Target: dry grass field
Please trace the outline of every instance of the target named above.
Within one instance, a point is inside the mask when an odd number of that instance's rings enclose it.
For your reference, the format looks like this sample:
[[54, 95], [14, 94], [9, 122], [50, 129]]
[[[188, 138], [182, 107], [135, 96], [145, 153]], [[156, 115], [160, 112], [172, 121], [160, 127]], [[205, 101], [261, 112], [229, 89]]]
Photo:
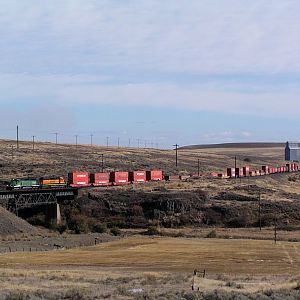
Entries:
[[300, 267], [300, 243], [279, 242], [275, 245], [273, 241], [244, 240], [202, 239], [174, 238], [156, 237], [152, 238], [136, 236], [117, 241], [105, 243], [95, 247], [82, 248], [73, 250], [44, 253], [19, 253], [3, 255], [0, 258], [0, 265], [8, 267], [24, 265], [37, 266], [97, 266], [147, 271], [162, 272], [166, 271], [189, 272], [197, 268], [206, 269], [209, 273], [242, 275], [240, 274], [261, 275], [298, 275]]
[[250, 166], [258, 167], [264, 164], [277, 166], [275, 165], [284, 164], [284, 148], [280, 147], [262, 148], [225, 148], [189, 150], [179, 150], [179, 163], [178, 168], [175, 168], [175, 150], [169, 150], [125, 148], [79, 145], [79, 146], [62, 144], [57, 145], [50, 143], [36, 143], [34, 152], [30, 142], [21, 142], [18, 151], [10, 149], [12, 144], [16, 148], [15, 141], [8, 141], [2, 140], [0, 143], [0, 172], [1, 180], [8, 180], [14, 177], [33, 177], [47, 175], [65, 175], [69, 171], [76, 170], [101, 171], [101, 155], [104, 154], [104, 168], [108, 171], [113, 170], [152, 169], [159, 168], [171, 174], [184, 173], [196, 173], [198, 160], [200, 158], [200, 168], [203, 173], [214, 171], [221, 171], [234, 164], [234, 156], [237, 156], [238, 161], [238, 165], [245, 165], [244, 159], [247, 158], [251, 160]]
[[[182, 299], [300, 299], [300, 242], [299, 231], [278, 230], [278, 244], [273, 243], [273, 227], [264, 228], [260, 233], [257, 228], [234, 228], [193, 226], [178, 228], [161, 228], [161, 237], [148, 237], [139, 235], [142, 229], [127, 229], [122, 231], [127, 237], [93, 247], [45, 252], [25, 252], [0, 254], [0, 299]], [[104, 154], [104, 167], [105, 171], [159, 168], [170, 174], [188, 174], [197, 172], [197, 162], [199, 158], [201, 174], [213, 171], [223, 171], [227, 167], [234, 165], [234, 156], [238, 157], [238, 166], [247, 165], [256, 168], [266, 165], [276, 166], [283, 165], [283, 147], [256, 148], [179, 149], [179, 166], [175, 168], [175, 151], [169, 150], [106, 147], [80, 145], [56, 145], [48, 143], [37, 143], [33, 153], [31, 142], [21, 142], [19, 151], [12, 153], [11, 146], [13, 141], [0, 141], [0, 179], [3, 184], [14, 177], [38, 177], [48, 175], [66, 175], [69, 171], [84, 170], [91, 172], [101, 171], [101, 155]], [[171, 203], [175, 199], [185, 201], [183, 192], [196, 192], [200, 190], [208, 195], [194, 219], [201, 218], [201, 210], [214, 208], [236, 217], [248, 210], [252, 210], [251, 221], [255, 220], [257, 212], [257, 197], [260, 190], [265, 214], [269, 213], [268, 209], [277, 209], [285, 225], [298, 224], [298, 203], [300, 195], [299, 175], [279, 174], [270, 176], [239, 180], [222, 180], [205, 177], [178, 182], [149, 183], [142, 185], [89, 189], [80, 191], [80, 198], [88, 202], [89, 196], [94, 196], [94, 208], [101, 204], [99, 195], [107, 192], [107, 197], [123, 195], [120, 208], [117, 200], [110, 202], [110, 208], [114, 207], [114, 213], [125, 213], [125, 203], [138, 200], [132, 195], [167, 195], [166, 203]], [[206, 270], [206, 278], [194, 277], [196, 291], [191, 290], [194, 269]], [[205, 238], [212, 230], [216, 231], [218, 239]], [[198, 205], [188, 200], [185, 205]], [[170, 211], [166, 211], [166, 217], [175, 217], [168, 215]]]
[[[48, 295], [50, 299], [58, 299], [63, 296], [72, 299], [100, 299], [104, 298], [117, 299], [224, 299], [236, 295], [244, 295], [244, 299], [250, 299], [251, 295], [256, 295], [257, 299], [267, 299], [268, 295], [276, 299], [275, 295], [299, 296], [300, 243], [280, 242], [276, 244], [268, 241], [199, 239], [147, 237], [137, 236], [93, 247], [47, 253], [20, 253], [0, 255], [0, 288], [3, 295], [29, 295], [43, 296]], [[197, 276], [193, 278], [193, 269], [206, 270], [206, 277]], [[195, 285], [196, 292], [190, 291], [193, 280]], [[214, 294], [220, 298], [210, 298]]]

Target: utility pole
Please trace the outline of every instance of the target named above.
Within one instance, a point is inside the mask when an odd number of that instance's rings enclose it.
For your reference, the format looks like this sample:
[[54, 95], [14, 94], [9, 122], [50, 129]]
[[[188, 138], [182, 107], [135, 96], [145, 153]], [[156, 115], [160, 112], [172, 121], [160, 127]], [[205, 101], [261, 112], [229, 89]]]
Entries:
[[236, 171], [237, 167], [237, 158], [235, 155], [235, 180], [237, 177]]
[[102, 174], [104, 171], [104, 154], [101, 154], [102, 166]]
[[131, 145], [131, 139], [129, 138], [128, 145], [129, 149]]
[[107, 144], [106, 142], [108, 148], [109, 144], [109, 137], [106, 137]]
[[93, 145], [93, 134], [90, 134], [91, 142], [90, 143], [92, 147]]
[[19, 150], [19, 126], [17, 125], [16, 137], [17, 139], [17, 150]]
[[200, 159], [198, 157], [198, 178], [200, 175]]
[[118, 148], [120, 148], [120, 137], [118, 137]]
[[275, 245], [277, 242], [277, 221], [278, 220], [274, 219], [274, 241]]
[[172, 146], [175, 146], [176, 156], [176, 168], [178, 165], [178, 149], [179, 145], [177, 143], [174, 145]]
[[75, 135], [75, 138], [76, 148], [77, 150], [78, 142], [78, 135]]
[[145, 139], [145, 148], [147, 148], [147, 141]]
[[32, 138], [33, 148], [33, 152], [35, 149], [35, 136], [33, 134]]
[[54, 133], [55, 137], [55, 143], [57, 146], [58, 142], [58, 133], [56, 132]]
[[259, 190], [259, 200], [258, 198], [259, 202], [259, 226], [261, 232], [262, 229], [261, 214], [261, 193]]
[[140, 147], [140, 139], [137, 139], [138, 147], [139, 149]]

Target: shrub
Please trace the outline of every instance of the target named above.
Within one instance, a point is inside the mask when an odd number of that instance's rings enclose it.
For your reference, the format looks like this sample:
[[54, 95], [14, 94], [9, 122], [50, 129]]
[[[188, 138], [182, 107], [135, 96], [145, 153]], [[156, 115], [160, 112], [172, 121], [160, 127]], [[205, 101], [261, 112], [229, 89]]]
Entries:
[[52, 229], [59, 232], [61, 234], [62, 234], [67, 230], [67, 226], [66, 224], [62, 224], [56, 225], [58, 224], [53, 224], [51, 225], [51, 229]]
[[93, 227], [93, 232], [102, 233], [106, 233], [108, 231], [107, 226], [106, 224], [96, 223], [98, 224], [94, 224]]
[[294, 176], [289, 176], [288, 179], [288, 181], [292, 182], [296, 182], [297, 180], [298, 179]]
[[68, 225], [69, 229], [74, 231], [76, 234], [85, 233], [88, 231], [88, 228], [86, 220], [82, 217], [80, 216], [76, 216], [78, 217], [73, 217], [68, 223]]
[[43, 213], [39, 213], [39, 214], [33, 216], [27, 219], [28, 222], [33, 225], [38, 226], [46, 226], [46, 219], [44, 214]]
[[112, 229], [111, 227], [110, 233], [115, 236], [117, 236], [121, 235], [121, 232], [119, 228], [115, 227], [113, 227]]
[[134, 205], [132, 208], [132, 215], [135, 216], [142, 216], [144, 215], [143, 210], [143, 208], [139, 205]]
[[217, 238], [217, 234], [215, 230], [213, 230], [209, 232], [206, 236], [206, 238]]
[[149, 226], [146, 232], [144, 233], [147, 235], [159, 235], [160, 233], [160, 232], [157, 226]]

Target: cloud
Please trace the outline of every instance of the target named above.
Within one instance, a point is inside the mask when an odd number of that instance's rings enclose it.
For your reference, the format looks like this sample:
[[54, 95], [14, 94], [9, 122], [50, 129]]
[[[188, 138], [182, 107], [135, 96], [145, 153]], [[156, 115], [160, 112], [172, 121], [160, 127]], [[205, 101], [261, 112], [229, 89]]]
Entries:
[[191, 0], [186, 2], [173, 0], [126, 1], [108, 0], [56, 0], [48, 1], [30, 0], [24, 1], [12, 0], [0, 5], [0, 102], [32, 103], [39, 101], [58, 103], [65, 109], [75, 106], [112, 104], [119, 108], [126, 106], [146, 106], [183, 109], [189, 111], [204, 111], [237, 114], [283, 117], [297, 117], [300, 104], [298, 100], [300, 72], [300, 2], [296, 0], [255, 0], [251, 1], [229, 0]]
[[[241, 90], [248, 88], [238, 83], [236, 85], [221, 80], [206, 82], [199, 84], [180, 85], [171, 83], [148, 83], [126, 84], [120, 83], [106, 84], [107, 78], [87, 75], [76, 76], [60, 75], [54, 75], [32, 76], [24, 74], [20, 75], [7, 74], [0, 76], [0, 88], [3, 96], [0, 103], [6, 103], [13, 102], [23, 104], [27, 102], [32, 103], [46, 103], [60, 106], [65, 108], [85, 105], [114, 105], [117, 109], [126, 106], [141, 106], [183, 109], [187, 111], [202, 111], [264, 116], [268, 118], [273, 116], [278, 117], [297, 116], [300, 105], [298, 98], [300, 89], [289, 85], [285, 88], [277, 89], [276, 87], [266, 90], [249, 93]], [[256, 90], [255, 85], [250, 85]]]
[[57, 69], [63, 72], [81, 72], [86, 68], [95, 68], [98, 72], [108, 67], [119, 67], [124, 69], [148, 71], [214, 73], [243, 72], [300, 72], [300, 45], [299, 40], [300, 18], [300, 5], [298, 0], [275, 1], [261, 0], [246, 1], [232, 0], [192, 0], [185, 3], [173, 0], [127, 1], [90, 0], [64, 1], [55, 0], [44, 2], [31, 0], [21, 3], [15, 0], [2, 5], [0, 9], [0, 33], [6, 49], [2, 49], [1, 64], [3, 70], [23, 70], [31, 66], [37, 71], [45, 72]]

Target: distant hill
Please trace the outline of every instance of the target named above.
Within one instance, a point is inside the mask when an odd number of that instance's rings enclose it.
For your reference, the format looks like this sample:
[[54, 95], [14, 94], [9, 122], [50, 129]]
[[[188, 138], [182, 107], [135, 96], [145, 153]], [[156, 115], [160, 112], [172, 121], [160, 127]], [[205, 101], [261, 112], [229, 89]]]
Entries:
[[215, 144], [195, 145], [184, 146], [179, 148], [180, 149], [203, 149], [222, 148], [266, 148], [281, 147], [285, 147], [285, 143], [275, 143], [257, 142], [253, 142], [251, 143], [227, 143]]

